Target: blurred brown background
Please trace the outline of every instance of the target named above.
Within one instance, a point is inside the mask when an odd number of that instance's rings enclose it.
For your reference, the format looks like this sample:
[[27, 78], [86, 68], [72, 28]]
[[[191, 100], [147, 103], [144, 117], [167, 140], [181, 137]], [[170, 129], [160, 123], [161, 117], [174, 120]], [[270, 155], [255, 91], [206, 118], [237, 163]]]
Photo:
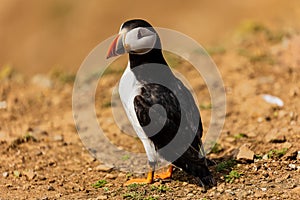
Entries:
[[291, 0], [287, 1], [273, 0], [264, 1], [256, 0], [250, 0], [238, 1], [234, 0], [222, 1], [195, 0], [183, 1], [178, 0], [166, 1], [153, 0], [149, 1], [132, 1], [90, 0], [86, 1], [80, 0], [32, 0], [28, 1], [20, 0], [0, 0], [0, 68], [8, 64], [19, 71], [28, 75], [38, 73], [45, 73], [54, 68], [75, 72], [87, 54], [98, 44], [105, 39], [117, 33], [119, 27], [124, 20], [131, 18], [144, 18], [155, 26], [175, 29], [188, 35], [196, 40], [205, 47], [214, 45], [226, 41], [226, 35], [231, 34], [240, 23], [245, 20], [252, 20], [261, 22], [269, 26], [274, 26], [286, 28], [299, 28], [300, 11], [299, 0]]

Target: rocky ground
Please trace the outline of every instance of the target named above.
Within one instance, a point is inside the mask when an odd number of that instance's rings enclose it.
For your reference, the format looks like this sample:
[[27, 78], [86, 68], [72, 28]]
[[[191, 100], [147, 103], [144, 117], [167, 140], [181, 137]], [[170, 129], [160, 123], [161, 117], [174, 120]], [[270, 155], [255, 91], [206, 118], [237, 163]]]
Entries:
[[[194, 183], [193, 178], [176, 169], [172, 180], [158, 181], [150, 185], [137, 185], [123, 186], [123, 183], [135, 174], [118, 171], [107, 166], [91, 156], [82, 143], [76, 132], [72, 116], [72, 88], [75, 75], [60, 71], [52, 71], [48, 74], [25, 77], [8, 66], [1, 68], [0, 77], [0, 185], [0, 199], [139, 199], [288, 199], [300, 199], [300, 119], [299, 115], [300, 95], [300, 56], [300, 37], [295, 30], [271, 30], [261, 24], [248, 23], [238, 29], [231, 42], [208, 49], [223, 76], [227, 97], [227, 110], [226, 121], [221, 136], [209, 156], [217, 164], [210, 167], [218, 183], [216, 187], [205, 191]], [[96, 100], [97, 114], [100, 124], [104, 126], [109, 138], [117, 145], [129, 137], [125, 135], [114, 125], [111, 113], [110, 97], [98, 91]], [[210, 118], [210, 100], [203, 82], [188, 78], [198, 98], [205, 129], [206, 131]], [[109, 92], [120, 76], [122, 71], [112, 69], [102, 79]], [[193, 77], [193, 71], [183, 62], [170, 57], [169, 61], [175, 69], [184, 75]], [[263, 93], [281, 98], [284, 106], [267, 103], [262, 97]], [[131, 140], [123, 147], [135, 151], [144, 151], [138, 140]], [[124, 57], [118, 62], [124, 65]]]

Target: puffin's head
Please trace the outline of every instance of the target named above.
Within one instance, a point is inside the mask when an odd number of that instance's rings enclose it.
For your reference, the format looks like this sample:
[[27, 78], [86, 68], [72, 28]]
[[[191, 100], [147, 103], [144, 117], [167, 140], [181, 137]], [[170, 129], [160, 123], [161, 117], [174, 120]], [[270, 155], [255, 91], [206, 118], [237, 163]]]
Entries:
[[122, 24], [118, 35], [113, 41], [109, 49], [107, 54], [107, 58], [108, 58], [127, 53], [132, 54], [136, 54], [140, 55], [145, 54], [149, 52], [154, 48], [160, 48], [160, 42], [157, 34], [153, 27], [147, 22], [143, 20], [139, 19], [135, 19], [133, 20], [129, 20]]

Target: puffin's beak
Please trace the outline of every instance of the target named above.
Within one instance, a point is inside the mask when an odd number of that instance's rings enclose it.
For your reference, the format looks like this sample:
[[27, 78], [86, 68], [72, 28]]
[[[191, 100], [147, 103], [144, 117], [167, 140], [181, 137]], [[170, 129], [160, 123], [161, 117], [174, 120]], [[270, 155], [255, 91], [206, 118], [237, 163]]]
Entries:
[[123, 45], [123, 34], [119, 34], [113, 41], [109, 48], [106, 58], [108, 59], [109, 58], [120, 55], [125, 53], [125, 49]]

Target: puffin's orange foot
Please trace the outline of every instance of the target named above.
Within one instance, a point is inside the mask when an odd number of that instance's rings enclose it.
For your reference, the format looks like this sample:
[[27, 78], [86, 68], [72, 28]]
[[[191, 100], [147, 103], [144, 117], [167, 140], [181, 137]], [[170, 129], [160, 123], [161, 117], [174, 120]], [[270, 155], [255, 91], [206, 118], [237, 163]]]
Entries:
[[126, 186], [127, 186], [131, 184], [151, 184], [153, 181], [153, 177], [154, 173], [152, 170], [148, 172], [147, 178], [140, 178], [128, 180], [128, 181], [123, 184]]
[[155, 179], [162, 179], [162, 180], [171, 178], [172, 177], [173, 167], [174, 166], [170, 165], [167, 171], [168, 172], [164, 172], [156, 174], [154, 176]]

